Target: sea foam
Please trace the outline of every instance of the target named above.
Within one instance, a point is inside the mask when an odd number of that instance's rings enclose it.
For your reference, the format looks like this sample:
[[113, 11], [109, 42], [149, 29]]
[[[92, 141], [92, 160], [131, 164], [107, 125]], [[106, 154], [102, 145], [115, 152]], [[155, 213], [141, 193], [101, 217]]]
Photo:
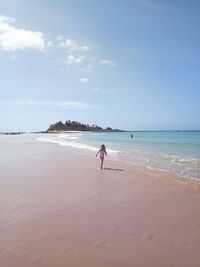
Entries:
[[[66, 146], [74, 148], [86, 150], [96, 152], [98, 151], [99, 147], [94, 146], [79, 142], [70, 141], [68, 140], [72, 139], [76, 140], [80, 138], [77, 136], [65, 134], [58, 134], [60, 135], [48, 136], [43, 136], [36, 139], [39, 141], [51, 143], [55, 143], [58, 144], [62, 146]], [[112, 149], [107, 149], [107, 152], [112, 154], [116, 154], [120, 152], [120, 151]]]

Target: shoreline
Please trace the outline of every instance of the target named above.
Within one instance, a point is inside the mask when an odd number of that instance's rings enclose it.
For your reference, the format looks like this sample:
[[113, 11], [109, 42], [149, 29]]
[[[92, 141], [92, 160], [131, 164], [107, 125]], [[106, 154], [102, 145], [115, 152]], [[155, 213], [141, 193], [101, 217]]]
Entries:
[[[172, 177], [176, 179], [184, 182], [195, 183], [200, 183], [200, 177], [196, 177], [179, 174], [168, 170], [163, 168], [149, 166], [148, 164], [147, 167], [144, 163], [134, 162], [132, 161], [128, 158], [113, 157], [113, 153], [110, 160], [112, 160], [125, 163], [126, 164], [130, 164], [130, 166], [133, 166], [140, 169], [143, 169], [150, 172], [150, 173], [154, 173], [155, 172], [154, 176], [159, 176]], [[59, 146], [67, 147], [71, 151], [75, 153], [79, 153], [83, 155], [89, 155], [92, 157], [94, 150], [94, 146], [92, 150], [91, 151], [88, 147], [88, 152], [86, 148], [79, 147], [76, 145], [61, 144], [58, 140], [40, 140], [40, 138], [36, 139], [41, 142], [46, 142], [50, 144], [55, 144]], [[68, 133], [77, 133], [74, 131], [70, 131]], [[110, 149], [110, 152], [112, 153], [115, 151], [112, 149]], [[121, 152], [123, 151], [119, 151], [117, 152]], [[81, 133], [81, 130], [80, 132], [76, 132]], [[81, 144], [78, 145], [82, 145], [82, 142]], [[83, 145], [85, 145], [84, 142]], [[98, 148], [95, 149], [98, 150]], [[74, 149], [75, 151], [72, 150]]]
[[88, 155], [83, 155], [61, 146], [38, 142], [32, 143], [28, 142], [11, 144], [1, 151], [0, 171], [0, 193], [2, 201], [0, 203], [1, 212], [0, 223], [2, 231], [0, 242], [0, 261], [2, 266], [17, 267], [27, 266], [32, 267], [54, 266], [59, 267], [68, 266], [123, 267], [121, 266], [154, 267], [166, 266], [175, 267], [194, 267], [198, 266], [200, 259], [199, 251], [200, 243], [199, 223], [200, 219], [200, 189], [198, 185], [191, 184], [152, 175], [149, 171], [140, 169], [125, 163], [106, 159], [105, 164], [106, 169], [99, 171], [99, 160]]
[[[157, 177], [164, 177], [167, 179], [174, 179], [183, 182], [200, 185], [200, 179], [199, 177], [197, 178], [190, 176], [180, 174], [164, 169], [158, 167], [146, 166], [140, 163], [131, 161], [127, 158], [122, 158], [122, 159], [114, 157], [111, 154], [111, 159], [108, 159], [114, 161], [121, 163], [119, 162], [121, 162], [125, 164], [129, 164], [129, 165], [139, 169], [144, 170]], [[61, 147], [65, 148], [67, 152], [69, 149], [69, 152], [81, 155], [88, 155], [93, 158], [94, 148], [90, 151], [85, 148], [64, 144], [64, 145], [59, 143], [59, 141], [53, 141], [53, 142], [45, 140], [40, 140], [40, 138], [35, 138], [37, 139], [33, 140], [36, 144], [38, 141], [41, 145], [45, 143], [51, 145], [53, 144], [59, 147]], [[17, 133], [0, 133], [0, 135], [5, 136], [11, 136], [15, 135], [20, 136], [32, 136], [42, 134], [50, 134], [47, 132], [32, 132], [28, 133], [24, 132], [21, 132]], [[63, 131], [61, 132], [51, 132], [50, 135], [52, 134], [73, 133], [85, 133], [82, 131]], [[94, 132], [89, 132], [92, 133]]]
[[[164, 177], [167, 179], [174, 179], [183, 182], [195, 184], [200, 184], [200, 177], [189, 176], [176, 173], [162, 168], [149, 166], [142, 163], [136, 162], [134, 162], [127, 158], [118, 158], [112, 155], [110, 160], [115, 161], [120, 163], [121, 162], [125, 164], [129, 164], [129, 165], [139, 169], [144, 170], [148, 172], [153, 176], [158, 177]], [[44, 140], [40, 140], [40, 137], [32, 141], [41, 143], [42, 144], [46, 143], [50, 145], [54, 144], [55, 145], [63, 147], [73, 153], [77, 153], [81, 155], [88, 155], [93, 158], [93, 154], [95, 150], [94, 146], [92, 150], [76, 146], [64, 144], [64, 145], [59, 143], [59, 141]], [[83, 131], [63, 131], [61, 132], [50, 132], [52, 133], [44, 132], [31, 132], [29, 133], [23, 132], [7, 134], [7, 133], [2, 134], [2, 136], [11, 136], [15, 135], [22, 136], [28, 136], [28, 137], [41, 134], [53, 134], [82, 133], [86, 133]], [[115, 151], [113, 149], [110, 149], [111, 154], [114, 152], [115, 155]], [[89, 133], [93, 133], [95, 132], [91, 132]], [[87, 145], [83, 143], [83, 145]], [[95, 149], [98, 150], [98, 148]], [[43, 137], [42, 135], [41, 138]]]

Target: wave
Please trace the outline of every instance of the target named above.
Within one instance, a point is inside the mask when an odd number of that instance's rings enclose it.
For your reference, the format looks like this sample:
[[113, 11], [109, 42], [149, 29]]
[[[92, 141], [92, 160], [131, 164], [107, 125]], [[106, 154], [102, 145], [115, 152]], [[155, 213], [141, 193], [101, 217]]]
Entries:
[[[58, 144], [62, 146], [68, 146], [74, 148], [86, 150], [90, 151], [97, 152], [99, 148], [94, 146], [83, 143], [76, 142], [64, 140], [55, 139], [58, 138], [54, 136], [53, 138], [45, 137], [40, 137], [36, 139], [39, 141], [51, 143], [55, 143]], [[120, 152], [120, 151], [112, 149], [107, 149], [107, 152], [112, 154], [116, 154]]]
[[[170, 173], [174, 173], [180, 176], [186, 177], [190, 179], [200, 179], [199, 175], [200, 167], [200, 160], [197, 153], [193, 157], [188, 155], [187, 156], [174, 154], [167, 154], [155, 153], [154, 151], [150, 151], [137, 148], [127, 147], [123, 147], [123, 145], [118, 145], [119, 150], [113, 149], [107, 149], [108, 154], [111, 158], [116, 159], [122, 161], [130, 162], [132, 164], [146, 167], [148, 169], [155, 169], [169, 172]], [[36, 139], [43, 142], [54, 143], [61, 146], [65, 146], [74, 149], [78, 149], [94, 155], [98, 151], [99, 147], [97, 144], [99, 143], [99, 139], [95, 140], [91, 139], [89, 144], [89, 140], [83, 140], [81, 136], [85, 134], [75, 132], [77, 133], [64, 133], [47, 135], [43, 135]], [[109, 139], [106, 143], [108, 147], [116, 146], [116, 144], [113, 144]]]
[[82, 135], [82, 133], [76, 133], [70, 132], [66, 134], [59, 134], [58, 133], [57, 138], [67, 139], [76, 140], [74, 139], [79, 139]]
[[179, 163], [188, 164], [196, 166], [200, 166], [200, 159], [196, 158], [183, 158], [179, 156], [175, 155], [167, 155], [159, 157], [161, 159], [173, 162]]

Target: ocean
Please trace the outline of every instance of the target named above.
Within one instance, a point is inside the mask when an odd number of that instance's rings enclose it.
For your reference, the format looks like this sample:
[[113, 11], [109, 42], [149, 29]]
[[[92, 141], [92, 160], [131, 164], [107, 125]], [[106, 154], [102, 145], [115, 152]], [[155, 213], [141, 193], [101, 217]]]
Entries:
[[[45, 142], [54, 143], [64, 146], [70, 147], [81, 153], [88, 153], [92, 155], [95, 155], [101, 144], [105, 144], [108, 154], [108, 158], [128, 162], [132, 164], [162, 171], [178, 175], [178, 176], [193, 180], [200, 180], [200, 131], [149, 131], [141, 132], [72, 132], [53, 134], [44, 134], [37, 137], [37, 140]], [[132, 133], [133, 138], [130, 137]]]

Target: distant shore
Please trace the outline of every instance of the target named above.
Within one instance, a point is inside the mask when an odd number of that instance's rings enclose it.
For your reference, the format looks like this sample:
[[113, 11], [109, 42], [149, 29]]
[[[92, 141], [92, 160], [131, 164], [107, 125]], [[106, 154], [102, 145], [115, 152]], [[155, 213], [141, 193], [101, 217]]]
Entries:
[[44, 134], [48, 133], [52, 134], [59, 133], [77, 132], [128, 132], [132, 133], [137, 132], [200, 132], [200, 130], [108, 130], [98, 130], [94, 131], [86, 130], [88, 131], [71, 130], [65, 130], [67, 131], [61, 130], [57, 130], [59, 131], [53, 130], [55, 131], [29, 131], [31, 132], [19, 131], [20, 132], [16, 131], [12, 132], [13, 131], [7, 132], [0, 132], [0, 135], [12, 135], [29, 134]]
[[110, 131], [102, 130], [91, 131], [87, 130], [83, 131], [76, 130], [58, 131], [54, 130], [56, 131], [46, 131], [30, 132], [0, 132], [0, 135], [14, 135], [31, 134], [51, 134], [62, 133], [79, 132], [98, 132], [96, 133], [101, 132], [128, 132], [130, 131], [114, 130], [108, 130]]

